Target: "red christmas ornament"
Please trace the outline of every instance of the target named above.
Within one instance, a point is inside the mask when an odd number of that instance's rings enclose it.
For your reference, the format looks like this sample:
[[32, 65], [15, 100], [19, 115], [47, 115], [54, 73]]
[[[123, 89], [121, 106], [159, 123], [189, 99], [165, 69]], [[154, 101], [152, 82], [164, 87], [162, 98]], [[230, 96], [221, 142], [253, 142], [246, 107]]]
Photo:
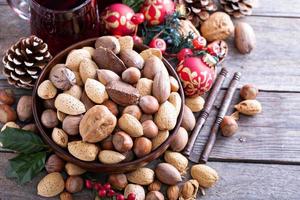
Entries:
[[101, 23], [104, 24], [106, 30], [110, 33], [114, 35], [122, 36], [127, 35], [133, 35], [138, 25], [132, 22], [132, 18], [135, 14], [133, 10], [128, 6], [124, 4], [117, 3], [109, 6], [105, 8], [101, 15]]
[[149, 25], [157, 25], [163, 23], [166, 16], [167, 15], [173, 14], [175, 11], [175, 5], [173, 1], [171, 0], [145, 0], [140, 12], [144, 14], [145, 18], [148, 22]]
[[136, 13], [131, 19], [131, 20], [134, 24], [138, 25], [144, 22], [145, 19], [143, 14], [141, 13]]
[[136, 35], [132, 36], [134, 43], [135, 44], [143, 44], [143, 39], [140, 37]]
[[149, 47], [153, 48], [157, 48], [158, 49], [163, 53], [165, 52], [166, 48], [166, 44], [164, 40], [159, 38], [156, 38], [154, 39], [150, 42]]
[[205, 38], [201, 36], [199, 37], [198, 37], [194, 39], [193, 40], [192, 42], [195, 49], [198, 50], [202, 50], [207, 44], [207, 42]]
[[208, 67], [200, 58], [196, 57], [187, 57], [186, 59], [182, 60], [179, 64], [177, 68], [177, 72], [183, 84], [184, 90], [186, 95], [189, 96], [196, 96], [201, 95], [210, 90], [211, 87], [214, 81], [215, 75], [215, 73], [213, 69]]
[[191, 56], [193, 55], [193, 51], [191, 49], [187, 48], [184, 48], [180, 50], [177, 54], [177, 59], [180, 61], [184, 60], [186, 57]]

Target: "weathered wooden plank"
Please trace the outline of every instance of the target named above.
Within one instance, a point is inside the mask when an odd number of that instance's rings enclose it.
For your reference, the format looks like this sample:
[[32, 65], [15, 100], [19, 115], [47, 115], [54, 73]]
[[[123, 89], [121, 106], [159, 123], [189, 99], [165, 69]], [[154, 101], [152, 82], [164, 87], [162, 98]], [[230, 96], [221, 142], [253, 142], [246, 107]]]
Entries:
[[288, 0], [290, 1], [282, 0], [275, 0], [277, 1], [271, 0], [257, 0], [258, 2], [258, 7], [254, 8], [253, 11], [253, 15], [267, 16], [286, 17], [300, 17], [300, 5], [298, 0]]
[[[212, 200], [226, 200], [239, 199], [244, 200], [248, 199], [281, 200], [294, 200], [298, 199], [300, 192], [298, 189], [300, 186], [300, 177], [295, 175], [300, 173], [298, 166], [278, 165], [249, 164], [218, 162], [207, 163], [219, 172], [220, 179], [215, 186], [210, 189], [206, 190], [206, 195], [200, 197], [199, 194], [197, 199]], [[12, 157], [14, 154], [0, 153], [0, 194], [1, 200], [20, 200], [18, 199], [34, 200], [45, 199], [36, 195], [36, 189], [37, 182], [42, 178], [43, 174], [36, 178], [31, 182], [22, 186], [18, 185], [12, 180], [6, 179], [4, 173], [7, 166], [7, 159]], [[74, 195], [74, 199], [91, 199], [91, 192], [85, 191], [78, 194]], [[49, 198], [53, 200], [58, 198]]]
[[[8, 161], [7, 160], [15, 156], [13, 155], [15, 154], [7, 153], [1, 153], [0, 156], [0, 199], [3, 200], [18, 200], [22, 199], [31, 200], [40, 200], [45, 199], [45, 198], [39, 197], [36, 193], [36, 187], [39, 181], [45, 174], [46, 173], [42, 173], [37, 177], [35, 178], [30, 182], [24, 185], [18, 185], [14, 180], [6, 179], [5, 176], [5, 169], [6, 171], [8, 165]], [[74, 199], [80, 200], [83, 199], [91, 199], [92, 195], [90, 191], [85, 191], [74, 195]], [[57, 198], [46, 198], [48, 199], [59, 199]]]
[[[263, 109], [262, 113], [254, 117], [244, 116], [241, 115], [239, 122], [239, 131], [232, 137], [226, 138], [219, 135], [211, 155], [211, 159], [216, 160], [224, 160], [228, 159], [233, 160], [247, 160], [251, 162], [255, 162], [258, 160], [265, 162], [283, 162], [300, 163], [300, 140], [298, 136], [300, 126], [298, 121], [300, 117], [299, 111], [300, 101], [299, 103], [300, 93], [279, 93], [261, 92], [258, 97], [258, 100], [262, 103]], [[204, 146], [217, 112], [217, 108], [214, 108], [203, 130], [199, 135], [191, 156], [192, 161], [197, 162]], [[238, 92], [236, 92], [229, 114], [233, 112], [233, 105], [239, 102], [240, 100]], [[223, 90], [221, 95], [219, 95], [215, 105], [219, 106], [224, 94]]]

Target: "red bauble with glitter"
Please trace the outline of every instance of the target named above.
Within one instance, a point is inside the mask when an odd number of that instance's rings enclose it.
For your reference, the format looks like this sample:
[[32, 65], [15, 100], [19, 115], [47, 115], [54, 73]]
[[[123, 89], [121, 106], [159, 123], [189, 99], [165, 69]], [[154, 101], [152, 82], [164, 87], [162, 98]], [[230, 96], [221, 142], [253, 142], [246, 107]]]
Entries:
[[183, 84], [184, 89], [186, 97], [187, 96], [197, 96], [201, 95], [210, 90], [211, 87], [214, 81], [215, 75], [214, 69], [210, 68], [198, 57], [188, 57], [186, 58], [180, 62], [177, 68], [177, 72], [181, 81]]
[[175, 5], [173, 1], [171, 0], [145, 0], [140, 12], [144, 14], [145, 18], [149, 25], [157, 25], [163, 23], [166, 16], [174, 13], [175, 11]]
[[105, 27], [106, 31], [107, 31], [111, 34], [119, 36], [129, 35], [133, 35], [137, 27], [137, 23], [136, 25], [133, 21], [131, 21], [132, 18], [135, 14], [133, 10], [128, 6], [124, 4], [117, 3], [109, 6], [102, 12], [101, 17], [101, 22]]

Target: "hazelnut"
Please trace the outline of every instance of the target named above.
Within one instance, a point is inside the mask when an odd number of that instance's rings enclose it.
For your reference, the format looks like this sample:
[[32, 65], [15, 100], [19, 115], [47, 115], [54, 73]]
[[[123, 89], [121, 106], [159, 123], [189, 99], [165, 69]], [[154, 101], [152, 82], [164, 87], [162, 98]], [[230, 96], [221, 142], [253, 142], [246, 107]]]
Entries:
[[150, 191], [146, 196], [145, 200], [164, 200], [164, 197], [162, 193], [158, 191]]
[[122, 113], [123, 114], [129, 114], [133, 116], [137, 119], [140, 120], [140, 119], [142, 115], [141, 109], [136, 105], [132, 105], [125, 107]]
[[167, 194], [168, 200], [177, 200], [179, 196], [179, 187], [176, 185], [172, 185], [174, 186], [169, 186], [167, 190]]
[[38, 133], [38, 131], [37, 126], [33, 123], [29, 124], [28, 124], [22, 127], [23, 130], [30, 131], [34, 133]]
[[43, 112], [41, 116], [41, 121], [43, 125], [47, 128], [53, 128], [57, 126], [59, 122], [58, 117], [57, 119], [57, 114], [54, 110], [50, 109], [48, 109], [44, 111]]
[[73, 193], [80, 192], [83, 188], [84, 181], [83, 181], [82, 177], [78, 176], [69, 176], [66, 181], [65, 186], [65, 187], [68, 192]]
[[55, 154], [52, 154], [48, 159], [45, 165], [45, 168], [48, 173], [57, 172], [62, 172], [64, 168], [65, 164], [65, 162], [59, 157]]
[[220, 126], [221, 128], [222, 135], [226, 137], [229, 137], [236, 133], [236, 132], [238, 129], [238, 125], [235, 119], [231, 116], [225, 116], [222, 121]]
[[65, 118], [62, 123], [62, 128], [67, 134], [71, 135], [75, 135], [79, 134], [79, 125], [82, 118], [82, 115], [74, 116], [68, 115], [70, 116], [65, 117]]
[[100, 142], [101, 149], [104, 150], [114, 150], [114, 147], [112, 142], [112, 138], [111, 136], [107, 138]]
[[144, 113], [149, 114], [153, 114], [157, 112], [159, 108], [159, 104], [156, 98], [152, 96], [148, 95], [146, 96], [144, 96], [140, 98], [139, 105], [143, 111]]
[[125, 156], [125, 160], [124, 158], [123, 162], [129, 162], [134, 160], [135, 159], [135, 155], [133, 151], [131, 150], [129, 151], [128, 151], [124, 153], [121, 153]]
[[177, 92], [179, 89], [179, 84], [177, 80], [172, 76], [170, 76], [171, 91], [172, 92]]
[[141, 76], [141, 74], [140, 70], [134, 67], [131, 67], [127, 69], [122, 73], [122, 80], [130, 84], [134, 84], [137, 83]]
[[156, 180], [148, 186], [148, 191], [159, 191], [161, 188], [161, 182], [157, 180]]
[[135, 139], [134, 144], [133, 150], [136, 156], [138, 157], [142, 157], [150, 153], [152, 148], [152, 144], [151, 140], [147, 139], [149, 138], [144, 137], [140, 137]]
[[116, 103], [110, 100], [106, 100], [106, 101], [101, 104], [105, 106], [110, 110], [111, 113], [112, 111], [113, 115], [118, 116], [119, 112], [118, 107]]
[[0, 92], [0, 101], [2, 104], [13, 105], [15, 101], [15, 99], [13, 91], [10, 89], [1, 89]]
[[62, 192], [60, 195], [60, 200], [73, 200], [73, 198], [71, 194], [67, 192]]
[[148, 120], [153, 120], [153, 116], [149, 114], [142, 114], [140, 121], [142, 123]]
[[109, 175], [108, 181], [115, 189], [120, 190], [124, 189], [127, 185], [128, 183], [127, 178], [125, 174], [113, 174]]
[[44, 108], [49, 109], [55, 109], [55, 104], [54, 106], [55, 98], [51, 98], [53, 99], [49, 99], [43, 100], [43, 104]]
[[132, 148], [133, 144], [132, 138], [129, 135], [122, 131], [116, 132], [113, 136], [112, 142], [114, 146], [114, 148], [118, 151], [122, 153], [122, 152], [126, 152], [130, 150]]
[[251, 84], [247, 84], [243, 86], [240, 91], [240, 95], [243, 99], [247, 100], [251, 100], [256, 99], [257, 96], [259, 91], [258, 88]]
[[158, 133], [158, 128], [155, 123], [151, 120], [147, 120], [142, 123], [143, 128], [143, 132], [144, 136], [151, 139], [152, 138], [156, 137]]

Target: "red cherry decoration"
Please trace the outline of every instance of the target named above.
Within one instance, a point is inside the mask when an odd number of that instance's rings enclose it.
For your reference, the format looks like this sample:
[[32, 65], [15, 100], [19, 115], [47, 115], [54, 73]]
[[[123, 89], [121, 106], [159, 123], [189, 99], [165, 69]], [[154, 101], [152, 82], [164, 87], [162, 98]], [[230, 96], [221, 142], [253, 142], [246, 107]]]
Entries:
[[94, 188], [94, 189], [98, 191], [103, 188], [101, 184], [102, 183], [95, 183]]
[[132, 22], [136, 25], [138, 25], [144, 22], [145, 18], [143, 13], [136, 13], [131, 19]]
[[116, 196], [116, 200], [125, 200], [124, 196], [121, 194], [119, 194]]
[[106, 190], [110, 190], [111, 188], [111, 187], [110, 183], [107, 183], [103, 185], [103, 188]]
[[105, 189], [101, 189], [101, 191], [100, 189], [98, 193], [99, 197], [105, 197], [106, 195], [106, 190]]
[[136, 199], [136, 195], [134, 193], [130, 193], [127, 197], [127, 200], [135, 200]]
[[180, 61], [184, 60], [186, 57], [191, 56], [193, 55], [193, 51], [191, 49], [187, 48], [184, 48], [180, 50], [177, 54], [177, 59]]
[[164, 53], [166, 49], [166, 45], [167, 46], [165, 41], [163, 39], [159, 38], [156, 38], [154, 39], [150, 42], [149, 47], [153, 48], [157, 48], [158, 49], [163, 53]]
[[87, 179], [85, 181], [85, 185], [87, 189], [92, 189], [93, 185], [92, 181]]
[[182, 83], [183, 83], [184, 91], [187, 97], [188, 96], [197, 96], [201, 95], [210, 90], [211, 87], [213, 83], [215, 76], [215, 71], [206, 64], [198, 57], [188, 57], [186, 58], [180, 62], [177, 68], [177, 72]]
[[143, 39], [140, 37], [136, 35], [134, 36], [132, 36], [134, 43], [135, 44], [143, 44]]
[[115, 191], [110, 189], [111, 190], [108, 190], [107, 196], [111, 197], [115, 195], [116, 194]]

